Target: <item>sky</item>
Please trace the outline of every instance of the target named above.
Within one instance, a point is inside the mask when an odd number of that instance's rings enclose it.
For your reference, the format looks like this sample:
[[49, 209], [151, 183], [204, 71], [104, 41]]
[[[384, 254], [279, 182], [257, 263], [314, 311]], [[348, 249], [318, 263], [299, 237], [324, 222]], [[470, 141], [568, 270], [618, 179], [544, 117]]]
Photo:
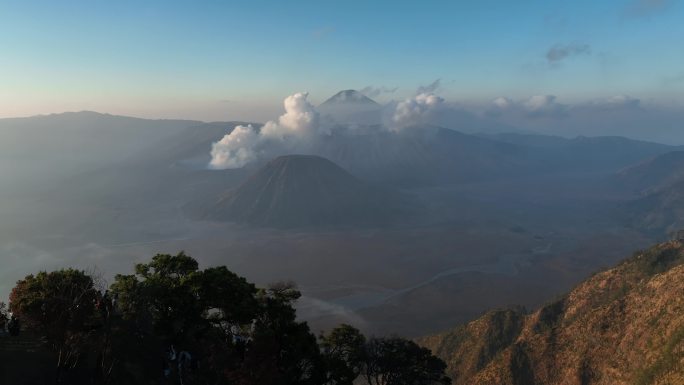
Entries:
[[309, 92], [312, 103], [319, 103], [341, 89], [362, 89], [382, 103], [415, 95], [416, 90], [439, 79], [435, 92], [449, 101], [466, 104], [488, 103], [497, 98], [524, 99], [537, 95], [554, 95], [561, 103], [583, 103], [625, 94], [644, 103], [676, 109], [684, 103], [684, 3], [676, 0], [556, 0], [400, 1], [206, 1], [146, 1], [0, 0], [0, 118], [85, 110], [154, 118], [180, 118], [204, 120], [245, 120], [264, 121], [280, 114], [284, 97], [302, 91]]

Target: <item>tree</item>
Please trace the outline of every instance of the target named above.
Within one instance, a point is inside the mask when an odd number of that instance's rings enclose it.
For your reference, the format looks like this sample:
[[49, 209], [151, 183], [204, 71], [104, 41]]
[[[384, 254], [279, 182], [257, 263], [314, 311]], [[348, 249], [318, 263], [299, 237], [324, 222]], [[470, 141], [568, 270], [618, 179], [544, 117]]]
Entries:
[[183, 251], [174, 256], [165, 254], [155, 255], [150, 263], [135, 265], [135, 276], [116, 276], [115, 282], [112, 286], [112, 292], [117, 295], [125, 316], [135, 315], [137, 318], [141, 312], [150, 317], [156, 333], [162, 337], [172, 341], [183, 340], [192, 329], [202, 323], [203, 304], [198, 299], [193, 286], [195, 275], [199, 274], [197, 261], [188, 256]]
[[320, 336], [320, 345], [324, 361], [326, 373], [326, 384], [335, 385], [352, 385], [359, 376], [362, 370], [364, 361], [364, 349], [366, 340], [359, 330], [347, 324], [343, 324], [332, 330], [329, 334]]
[[[196, 359], [202, 357], [201, 369], [197, 369], [191, 374], [195, 379], [207, 383], [223, 383], [227, 377], [239, 378], [244, 374], [247, 346], [253, 344], [256, 320], [263, 318], [265, 308], [257, 296], [257, 290], [255, 286], [222, 266], [200, 270], [196, 261], [182, 252], [176, 255], [158, 254], [149, 263], [136, 265], [134, 275], [117, 275], [111, 289], [118, 300], [118, 307], [123, 322], [127, 322], [138, 337], [135, 354], [143, 356], [136, 361], [147, 362], [158, 360], [171, 345], [179, 352], [183, 350], [187, 351]], [[258, 362], [263, 365], [270, 364], [265, 359]], [[265, 370], [255, 371], [261, 375]]]
[[[445, 364], [425, 349], [410, 341], [399, 338], [374, 338], [369, 341], [354, 327], [344, 324], [317, 339], [311, 332], [307, 323], [298, 321], [294, 304], [302, 296], [293, 283], [283, 281], [261, 290], [223, 266], [200, 270], [196, 260], [182, 252], [176, 255], [157, 254], [150, 262], [136, 265], [134, 275], [117, 275], [110, 288], [115, 307], [94, 288], [93, 279], [82, 271], [70, 269], [28, 276], [17, 283], [10, 296], [10, 308], [27, 325], [45, 336], [58, 355], [57, 383], [64, 369], [70, 369], [68, 383], [95, 383], [153, 384], [157, 383], [263, 385], [354, 385], [362, 374], [368, 385], [429, 385], [450, 383], [444, 375]], [[180, 359], [172, 360], [166, 353], [173, 347], [178, 357], [193, 358], [180, 364]], [[97, 312], [95, 303], [106, 305]], [[0, 316], [5, 313], [0, 303]], [[77, 367], [88, 371], [70, 370]]]
[[95, 309], [96, 291], [93, 286], [93, 279], [83, 271], [71, 269], [66, 269], [48, 273], [43, 271], [35, 275], [30, 275], [19, 281], [12, 291], [10, 297], [10, 310], [28, 327], [34, 329], [46, 337], [48, 343], [57, 354], [57, 371], [56, 378], [59, 383], [63, 370], [76, 367], [82, 354], [93, 341], [92, 335], [97, 323]]
[[450, 384], [451, 380], [445, 375], [446, 364], [438, 358], [432, 355], [430, 350], [419, 346], [412, 341], [397, 337], [390, 338], [373, 338], [366, 344], [366, 362], [364, 375], [369, 385], [425, 385]]
[[319, 385], [323, 382], [323, 376], [320, 353], [315, 336], [310, 331], [307, 323], [296, 321], [296, 312], [292, 304], [302, 295], [290, 281], [272, 284], [269, 288], [260, 290], [256, 297], [259, 303], [259, 313], [253, 324], [252, 331], [249, 335], [249, 342], [246, 346], [244, 360], [232, 380], [239, 384], [286, 385], [302, 384]]
[[[212, 323], [209, 319], [210, 306], [207, 299], [227, 285], [214, 275], [211, 284], [217, 286], [213, 289], [208, 289], [209, 283], [204, 283], [197, 261], [182, 252], [176, 255], [156, 254], [149, 263], [135, 265], [135, 275], [117, 275], [110, 288], [113, 296], [117, 298], [117, 309], [121, 318], [120, 334], [126, 343], [115, 346], [116, 354], [121, 357], [126, 357], [126, 370], [118, 373], [118, 377], [126, 377], [128, 382], [142, 382], [147, 379], [158, 377], [160, 370], [157, 365], [151, 366], [149, 362], [157, 362], [166, 358], [166, 352], [172, 348], [179, 353], [184, 350], [198, 356], [201, 350], [216, 346], [212, 343], [203, 344], [203, 342], [217, 340], [224, 342], [223, 338], [212, 333]], [[173, 362], [167, 362], [169, 368], [175, 369]]]

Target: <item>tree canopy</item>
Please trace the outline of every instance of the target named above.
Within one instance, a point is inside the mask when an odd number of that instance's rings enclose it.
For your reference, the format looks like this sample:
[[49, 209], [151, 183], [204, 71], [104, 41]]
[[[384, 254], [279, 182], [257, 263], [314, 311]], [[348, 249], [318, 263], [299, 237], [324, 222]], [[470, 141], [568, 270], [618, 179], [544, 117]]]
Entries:
[[314, 336], [306, 323], [298, 320], [294, 305], [301, 294], [292, 282], [280, 282], [261, 289], [222, 266], [201, 269], [196, 260], [182, 252], [176, 255], [158, 254], [147, 263], [137, 264], [132, 274], [116, 276], [108, 291], [96, 290], [92, 277], [82, 271], [69, 269], [30, 275], [19, 281], [10, 296], [10, 309], [30, 328], [44, 336], [58, 357], [56, 383], [135, 384], [181, 384], [346, 385], [365, 383], [372, 385], [425, 385], [450, 383], [444, 375], [445, 364], [425, 349], [408, 340], [397, 337], [368, 339], [352, 325], [342, 325], [318, 337]]

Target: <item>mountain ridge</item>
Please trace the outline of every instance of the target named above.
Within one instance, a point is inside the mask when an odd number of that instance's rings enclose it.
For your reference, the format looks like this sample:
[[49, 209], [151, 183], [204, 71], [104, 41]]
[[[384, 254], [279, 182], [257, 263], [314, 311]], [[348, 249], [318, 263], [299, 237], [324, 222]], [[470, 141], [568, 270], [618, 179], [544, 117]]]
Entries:
[[446, 362], [455, 385], [462, 384], [542, 385], [563, 384], [593, 385], [597, 384], [684, 384], [684, 370], [681, 363], [684, 359], [684, 299], [681, 295], [684, 290], [684, 245], [678, 240], [657, 245], [648, 250], [640, 252], [611, 269], [595, 274], [564, 296], [529, 314], [517, 309], [493, 311], [478, 319], [449, 331], [420, 339], [421, 344], [429, 348]]

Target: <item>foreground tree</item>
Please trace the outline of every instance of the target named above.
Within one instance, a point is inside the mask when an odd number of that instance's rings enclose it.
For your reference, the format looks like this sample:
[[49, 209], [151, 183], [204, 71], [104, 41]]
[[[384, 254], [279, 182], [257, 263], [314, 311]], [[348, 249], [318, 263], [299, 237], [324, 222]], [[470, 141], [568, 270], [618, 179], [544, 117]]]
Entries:
[[[117, 275], [111, 289], [117, 301], [117, 309], [126, 328], [133, 331], [135, 338], [128, 346], [129, 354], [138, 356], [137, 362], [155, 362], [164, 359], [169, 370], [168, 377], [179, 377], [179, 368], [173, 356], [185, 352], [195, 361], [204, 357], [202, 369], [195, 370], [192, 376], [216, 383], [231, 364], [223, 360], [233, 359], [237, 335], [248, 326], [256, 316], [258, 307], [255, 295], [257, 291], [254, 286], [224, 267], [211, 268], [200, 270], [196, 261], [182, 252], [176, 255], [161, 254], [154, 256], [149, 263], [136, 265], [134, 275]], [[159, 373], [158, 367], [154, 366], [151, 374], [148, 365], [127, 372], [136, 372], [145, 378]], [[183, 376], [189, 376], [187, 369]], [[193, 383], [186, 379], [185, 383]]]
[[367, 341], [363, 335], [354, 327], [344, 324], [332, 330], [329, 334], [320, 336], [321, 353], [324, 359], [324, 367], [326, 371], [326, 384], [335, 385], [347, 385], [358, 384], [360, 375], [368, 385], [430, 385], [451, 384], [450, 380], [445, 374], [446, 364], [438, 358], [432, 355], [431, 351], [421, 347], [412, 341], [397, 337], [387, 338], [373, 338]]
[[450, 384], [451, 380], [445, 375], [446, 364], [438, 358], [432, 355], [431, 351], [418, 345], [412, 341], [397, 337], [390, 338], [372, 338], [366, 346], [366, 363], [364, 375], [369, 385], [425, 385]]
[[[196, 361], [201, 359], [202, 364], [182, 373], [181, 367], [167, 359], [169, 377], [185, 376], [184, 383], [189, 384], [195, 382], [251, 384], [320, 384], [320, 357], [316, 340], [305, 323], [297, 322], [293, 303], [301, 295], [291, 284], [277, 284], [267, 289], [260, 290], [224, 267], [218, 267], [199, 270], [197, 262], [185, 254], [174, 255], [156, 255], [150, 263], [136, 265], [134, 275], [118, 275], [111, 288], [123, 321], [128, 323], [138, 337], [134, 354], [146, 354], [136, 361], [147, 362], [157, 360], [172, 349], [179, 354], [184, 351]], [[146, 368], [138, 368], [139, 373]]]
[[335, 385], [352, 385], [361, 373], [364, 366], [366, 340], [359, 330], [347, 324], [344, 324], [332, 330], [329, 334], [320, 336], [320, 340], [321, 352], [324, 358], [325, 369], [326, 373], [326, 384]]
[[294, 284], [286, 282], [259, 289], [223, 266], [200, 270], [196, 260], [182, 252], [176, 255], [158, 254], [148, 263], [135, 265], [135, 274], [117, 275], [109, 293], [102, 294], [94, 288], [93, 279], [84, 272], [72, 269], [27, 276], [12, 290], [10, 308], [28, 327], [45, 336], [57, 354], [57, 383], [65, 370], [78, 367], [81, 371], [69, 370], [70, 376], [64, 383], [75, 384], [137, 384], [334, 385], [353, 385], [364, 379], [371, 385], [412, 385], [447, 384], [444, 363], [413, 342], [398, 338], [367, 340], [358, 330], [349, 325], [342, 325], [317, 340], [305, 322], [298, 322], [294, 305], [301, 295]]
[[91, 347], [93, 334], [97, 324], [95, 306], [97, 295], [92, 278], [83, 271], [71, 269], [66, 269], [48, 273], [43, 271], [35, 275], [30, 275], [19, 281], [10, 296], [10, 308], [14, 315], [18, 317], [25, 326], [35, 330], [44, 336], [50, 346], [57, 354], [57, 368], [56, 379], [59, 383], [63, 371], [77, 366], [83, 354]]

